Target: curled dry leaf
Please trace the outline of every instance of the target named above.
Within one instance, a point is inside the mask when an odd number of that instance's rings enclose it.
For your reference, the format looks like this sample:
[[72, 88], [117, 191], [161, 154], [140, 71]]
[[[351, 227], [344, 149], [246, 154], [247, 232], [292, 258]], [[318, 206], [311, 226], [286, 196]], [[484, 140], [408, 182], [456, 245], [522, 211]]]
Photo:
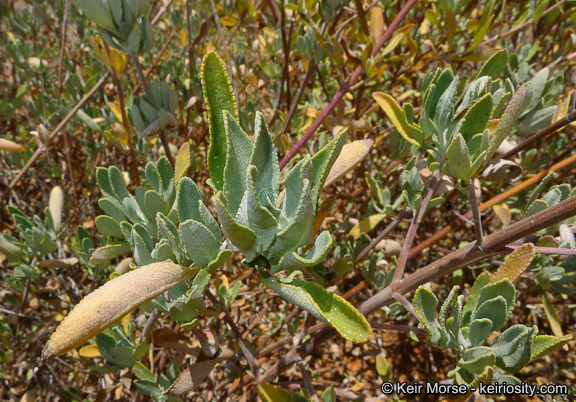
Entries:
[[62, 215], [64, 204], [64, 195], [61, 186], [55, 186], [51, 191], [49, 199], [49, 210], [52, 217], [53, 222], [54, 226], [54, 230], [58, 233], [61, 228]]
[[484, 170], [483, 174], [483, 178], [488, 181], [495, 182], [509, 182], [519, 178], [522, 172], [522, 167], [519, 165], [511, 161], [503, 159], [496, 159], [487, 165]]
[[329, 173], [324, 185], [324, 189], [327, 187], [339, 178], [349, 172], [353, 167], [367, 156], [374, 142], [372, 139], [365, 139], [352, 142], [344, 145], [340, 154]]
[[26, 148], [23, 146], [19, 144], [9, 140], [2, 138], [0, 138], [0, 150], [8, 151], [13, 152], [25, 152]]
[[122, 275], [111, 280], [81, 300], [68, 315], [52, 335], [42, 351], [42, 364], [51, 359], [78, 347], [142, 304], [152, 299], [191, 276], [198, 270], [192, 269], [168, 262], [160, 262], [147, 265]]
[[222, 349], [220, 355], [214, 358], [195, 363], [183, 372], [179, 376], [165, 393], [166, 395], [173, 396], [181, 396], [186, 394], [198, 386], [202, 384], [216, 365], [221, 362], [229, 359], [235, 356], [235, 353], [229, 349]]

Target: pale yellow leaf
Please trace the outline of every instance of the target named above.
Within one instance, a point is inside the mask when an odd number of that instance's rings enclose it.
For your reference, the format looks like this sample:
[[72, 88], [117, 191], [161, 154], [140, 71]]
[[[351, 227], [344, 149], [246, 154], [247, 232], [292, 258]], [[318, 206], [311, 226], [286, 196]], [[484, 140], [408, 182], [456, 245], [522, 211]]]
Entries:
[[88, 358], [97, 358], [101, 357], [101, 352], [100, 354], [99, 348], [97, 344], [91, 344], [93, 345], [88, 345], [82, 348], [81, 348], [79, 352], [80, 356]]
[[8, 151], [13, 152], [25, 152], [26, 148], [23, 146], [19, 144], [9, 140], [2, 138], [0, 138], [0, 150]]
[[367, 233], [374, 229], [384, 218], [387, 214], [376, 214], [370, 216], [366, 218], [361, 221], [351, 229], [349, 235], [353, 236], [355, 240], [356, 239], [360, 238], [362, 233]]

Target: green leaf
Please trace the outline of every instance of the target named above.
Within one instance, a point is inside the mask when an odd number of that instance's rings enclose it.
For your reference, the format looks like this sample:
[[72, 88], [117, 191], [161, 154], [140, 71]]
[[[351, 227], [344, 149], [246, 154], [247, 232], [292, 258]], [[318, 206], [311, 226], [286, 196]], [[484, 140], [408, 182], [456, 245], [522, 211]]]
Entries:
[[140, 224], [135, 224], [132, 230], [133, 252], [135, 261], [138, 266], [142, 266], [154, 263], [155, 262], [151, 255], [153, 247], [150, 247], [149, 242], [149, 236], [150, 235], [146, 236], [147, 233]]
[[330, 387], [325, 390], [322, 394], [321, 397], [321, 401], [324, 402], [337, 402], [337, 398], [336, 393], [334, 387], [334, 385], [330, 385]]
[[264, 253], [272, 244], [275, 241], [278, 228], [278, 222], [271, 212], [261, 204], [258, 198], [256, 184], [259, 174], [256, 167], [252, 165], [247, 168], [246, 183], [246, 193], [243, 201], [241, 207], [244, 211], [240, 211], [239, 215], [246, 215], [243, 220], [247, 221], [248, 225], [254, 232], [258, 238], [257, 253]]
[[491, 93], [487, 93], [481, 98], [473, 104], [465, 115], [460, 130], [467, 143], [469, 142], [475, 134], [482, 133], [487, 128], [492, 113], [493, 103], [493, 98]]
[[99, 248], [94, 251], [90, 260], [91, 263], [95, 265], [108, 261], [125, 253], [131, 251], [131, 249], [128, 245], [124, 244], [110, 244]]
[[313, 247], [306, 256], [301, 256], [294, 252], [290, 252], [284, 255], [276, 266], [272, 265], [272, 273], [275, 273], [285, 269], [290, 270], [300, 269], [316, 265], [322, 262], [326, 257], [332, 245], [332, 237], [328, 231], [323, 231], [317, 238]]
[[119, 169], [114, 166], [109, 166], [108, 171], [109, 181], [115, 195], [118, 200], [122, 201], [126, 198], [131, 198], [131, 196], [126, 189], [124, 181], [121, 173]]
[[223, 116], [223, 111], [227, 111], [237, 120], [239, 120], [237, 106], [230, 79], [226, 70], [224, 63], [217, 53], [210, 52], [204, 56], [201, 68], [201, 78], [203, 91], [206, 102], [209, 118], [210, 146], [208, 153], [208, 166], [212, 180], [218, 190], [223, 190], [224, 186], [224, 170], [226, 162], [227, 145], [226, 134]]
[[535, 339], [538, 331], [537, 325], [529, 328], [521, 324], [517, 324], [504, 331], [496, 341], [492, 343], [491, 348], [496, 356], [496, 364], [505, 369], [511, 373], [515, 373], [529, 363], [531, 358], [531, 346]]
[[366, 342], [371, 337], [372, 333], [371, 327], [365, 317], [343, 298], [333, 293], [328, 292], [318, 284], [299, 280], [295, 280], [290, 283], [283, 283], [279, 281], [264, 270], [259, 269], [263, 284], [271, 288], [286, 300], [307, 311], [319, 320], [328, 323], [333, 327], [346, 339], [356, 343]]
[[380, 92], [375, 92], [372, 96], [384, 111], [404, 139], [414, 145], [419, 146], [422, 142], [423, 144], [424, 136], [420, 129], [421, 136], [414, 137], [414, 133], [420, 130], [414, 125], [411, 127], [406, 120], [405, 115], [403, 111], [393, 97], [387, 94]]
[[220, 241], [217, 240], [206, 226], [199, 222], [191, 219], [180, 224], [179, 230], [181, 239], [184, 247], [188, 254], [194, 262], [197, 265], [201, 268], [206, 268], [218, 255], [220, 251]]
[[491, 348], [482, 346], [477, 346], [479, 347], [474, 347], [467, 350], [463, 353], [463, 357], [458, 361], [458, 366], [461, 367], [470, 373], [479, 373], [483, 371], [486, 366], [494, 366], [496, 359], [495, 355]]
[[145, 193], [145, 206], [147, 214], [149, 221], [153, 222], [158, 212], [159, 213], [168, 214], [170, 207], [167, 202], [163, 199], [159, 193], [154, 190], [150, 190]]
[[252, 261], [256, 256], [257, 237], [253, 230], [237, 222], [227, 209], [226, 201], [222, 192], [220, 191], [215, 195], [216, 202], [216, 206], [221, 225], [222, 231], [229, 239], [244, 255], [247, 261]]
[[[270, 251], [270, 256], [276, 256], [283, 255], [288, 252], [293, 251], [299, 247], [309, 244], [312, 238], [312, 232], [314, 219], [312, 207], [312, 202], [310, 194], [310, 183], [309, 179], [304, 179], [298, 204], [294, 212], [289, 217], [289, 224], [280, 230], [277, 235], [276, 240]], [[286, 200], [297, 194], [291, 194], [287, 185], [285, 199]]]
[[471, 178], [472, 170], [468, 147], [462, 134], [458, 133], [453, 139], [447, 151], [448, 165], [453, 175], [457, 178], [467, 182]]
[[107, 214], [111, 216], [115, 221], [120, 222], [125, 221], [126, 217], [122, 211], [120, 204], [116, 202], [114, 202], [107, 198], [102, 198], [98, 200], [98, 204], [103, 211]]
[[544, 356], [555, 352], [561, 349], [566, 343], [572, 339], [572, 335], [567, 335], [562, 337], [558, 337], [550, 335], [538, 335], [535, 339], [532, 345], [532, 349], [531, 362]]
[[95, 221], [98, 231], [103, 234], [112, 236], [122, 240], [124, 239], [124, 235], [121, 229], [120, 225], [116, 220], [109, 216], [106, 215], [102, 215], [97, 217]]
[[199, 222], [203, 222], [202, 216], [198, 207], [200, 202], [202, 202], [202, 198], [196, 185], [192, 179], [188, 177], [184, 177], [178, 182], [176, 201], [179, 222], [182, 222], [193, 219]]
[[488, 60], [482, 67], [476, 76], [476, 78], [484, 76], [490, 76], [493, 80], [497, 80], [500, 76], [506, 67], [508, 59], [508, 55], [506, 50], [502, 49], [497, 52], [491, 56]]
[[438, 304], [438, 300], [434, 293], [422, 286], [420, 286], [416, 291], [413, 302], [416, 313], [422, 322], [429, 335], [428, 342], [432, 344], [438, 344], [442, 338], [442, 330], [440, 325], [436, 320], [435, 315]]
[[492, 281], [492, 277], [490, 283], [483, 287], [478, 300], [477, 305], [481, 305], [484, 301], [492, 299], [498, 296], [502, 296], [505, 300], [507, 305], [506, 316], [507, 317], [511, 314], [514, 308], [515, 298], [515, 288], [513, 284], [510, 280], [506, 278], [496, 281]]
[[385, 207], [384, 203], [384, 199], [383, 195], [382, 190], [379, 185], [374, 178], [374, 177], [371, 176], [369, 172], [365, 172], [365, 179], [367, 183], [373, 198], [375, 199], [377, 203], [381, 208]]
[[24, 244], [16, 242], [11, 241], [10, 237], [6, 234], [2, 234], [0, 237], [0, 252], [6, 255], [7, 258], [11, 261], [24, 257], [26, 254], [23, 250]]
[[223, 249], [219, 253], [213, 260], [206, 268], [207, 272], [214, 273], [217, 269], [221, 269], [225, 264], [232, 254], [232, 250], [227, 249]]
[[[439, 321], [442, 332], [442, 341], [449, 339], [449, 336], [447, 330], [446, 324], [448, 316], [454, 300], [460, 287], [458, 286], [454, 286], [445, 300], [440, 310], [439, 317]], [[458, 333], [453, 334], [457, 337]]]
[[456, 91], [458, 82], [458, 78], [456, 75], [448, 87], [442, 94], [437, 104], [434, 119], [435, 124], [438, 130], [441, 132], [445, 130], [449, 122], [452, 118], [454, 114], [454, 98]]
[[497, 296], [482, 303], [478, 303], [478, 308], [472, 313], [471, 318], [472, 321], [478, 319], [489, 318], [492, 322], [492, 330], [497, 331], [501, 329], [505, 322], [507, 318], [506, 311], [508, 307], [505, 299], [501, 296]]
[[134, 372], [134, 373], [139, 379], [153, 382], [157, 381], [153, 373], [140, 362], [136, 361], [133, 366], [132, 368]]
[[382, 381], [385, 382], [390, 380], [391, 374], [390, 369], [385, 356], [381, 354], [380, 354], [376, 356], [376, 369]]
[[[224, 193], [228, 201], [228, 207], [232, 215], [236, 215], [246, 189], [246, 173], [254, 147], [253, 143], [231, 114], [227, 111], [223, 111], [227, 144], [226, 163], [223, 175], [224, 185]], [[212, 176], [213, 181], [215, 176]]]
[[527, 209], [525, 213], [526, 217], [527, 217], [531, 216], [548, 208], [549, 206], [547, 202], [543, 200], [540, 199], [533, 201]]
[[162, 179], [158, 170], [154, 162], [151, 161], [146, 164], [145, 171], [146, 180], [148, 181], [152, 189], [159, 193], [162, 192]]
[[488, 152], [485, 160], [490, 160], [501, 144], [510, 134], [518, 117], [521, 115], [532, 98], [532, 84], [529, 82], [523, 85], [513, 96], [507, 106], [503, 116], [492, 134]]
[[479, 346], [483, 345], [490, 335], [492, 331], [492, 321], [488, 318], [483, 318], [481, 319], [476, 319], [471, 322], [468, 332], [468, 338], [470, 341], [472, 346]]
[[256, 111], [254, 135], [255, 137], [253, 149], [249, 164], [256, 167], [258, 175], [255, 181], [256, 194], [258, 194], [259, 202], [266, 207], [270, 202], [275, 202], [278, 196], [278, 191], [280, 180], [280, 174], [277, 151], [274, 145], [264, 117], [262, 113]]

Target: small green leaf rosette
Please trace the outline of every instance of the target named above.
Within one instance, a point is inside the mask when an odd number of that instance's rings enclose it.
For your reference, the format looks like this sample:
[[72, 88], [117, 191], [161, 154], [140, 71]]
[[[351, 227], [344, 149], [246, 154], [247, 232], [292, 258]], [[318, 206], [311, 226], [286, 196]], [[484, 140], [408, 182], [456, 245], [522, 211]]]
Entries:
[[101, 33], [102, 37], [109, 45], [122, 50], [128, 53], [139, 54], [150, 50], [153, 42], [152, 37], [152, 24], [145, 16], [145, 11], [148, 6], [149, 0], [78, 0], [78, 4], [86, 16], [102, 28]]
[[[458, 350], [461, 356], [456, 368], [447, 375], [456, 379], [457, 383], [473, 387], [481, 381], [491, 382], [495, 372], [495, 366], [515, 374], [531, 361], [558, 350], [571, 339], [571, 335], [560, 337], [545, 335], [537, 336], [538, 328], [534, 326], [530, 328], [520, 324], [514, 325], [503, 331], [499, 337], [488, 346], [484, 345], [493, 331], [500, 331], [513, 311], [515, 300], [515, 287], [511, 280], [517, 276], [515, 270], [510, 270], [510, 278], [506, 277], [491, 282], [492, 276], [486, 272], [480, 275], [475, 282], [466, 303], [462, 295], [456, 296], [459, 287], [455, 286], [443, 304], [437, 319], [436, 314], [438, 299], [431, 291], [421, 286], [417, 289], [414, 300], [415, 310], [429, 335], [429, 343]], [[521, 259], [525, 257], [518, 254], [511, 258]], [[498, 278], [506, 274], [500, 272]], [[451, 311], [453, 316], [448, 317]]]

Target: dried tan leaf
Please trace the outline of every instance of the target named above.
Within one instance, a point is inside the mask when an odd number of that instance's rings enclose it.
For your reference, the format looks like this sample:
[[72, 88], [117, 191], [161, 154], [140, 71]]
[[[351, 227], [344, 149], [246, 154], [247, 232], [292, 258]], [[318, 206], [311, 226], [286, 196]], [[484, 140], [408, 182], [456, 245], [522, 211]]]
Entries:
[[0, 150], [8, 151], [13, 152], [25, 152], [26, 148], [23, 146], [12, 141], [2, 138], [0, 138]]
[[374, 142], [372, 139], [365, 139], [352, 142], [344, 145], [340, 154], [329, 173], [323, 188], [327, 187], [332, 183], [350, 171], [353, 167], [367, 156]]
[[53, 334], [43, 349], [41, 363], [45, 362], [78, 347], [139, 306], [192, 276], [198, 270], [192, 269], [168, 262], [160, 262], [147, 265], [117, 277], [111, 280], [81, 300], [67, 316]]

